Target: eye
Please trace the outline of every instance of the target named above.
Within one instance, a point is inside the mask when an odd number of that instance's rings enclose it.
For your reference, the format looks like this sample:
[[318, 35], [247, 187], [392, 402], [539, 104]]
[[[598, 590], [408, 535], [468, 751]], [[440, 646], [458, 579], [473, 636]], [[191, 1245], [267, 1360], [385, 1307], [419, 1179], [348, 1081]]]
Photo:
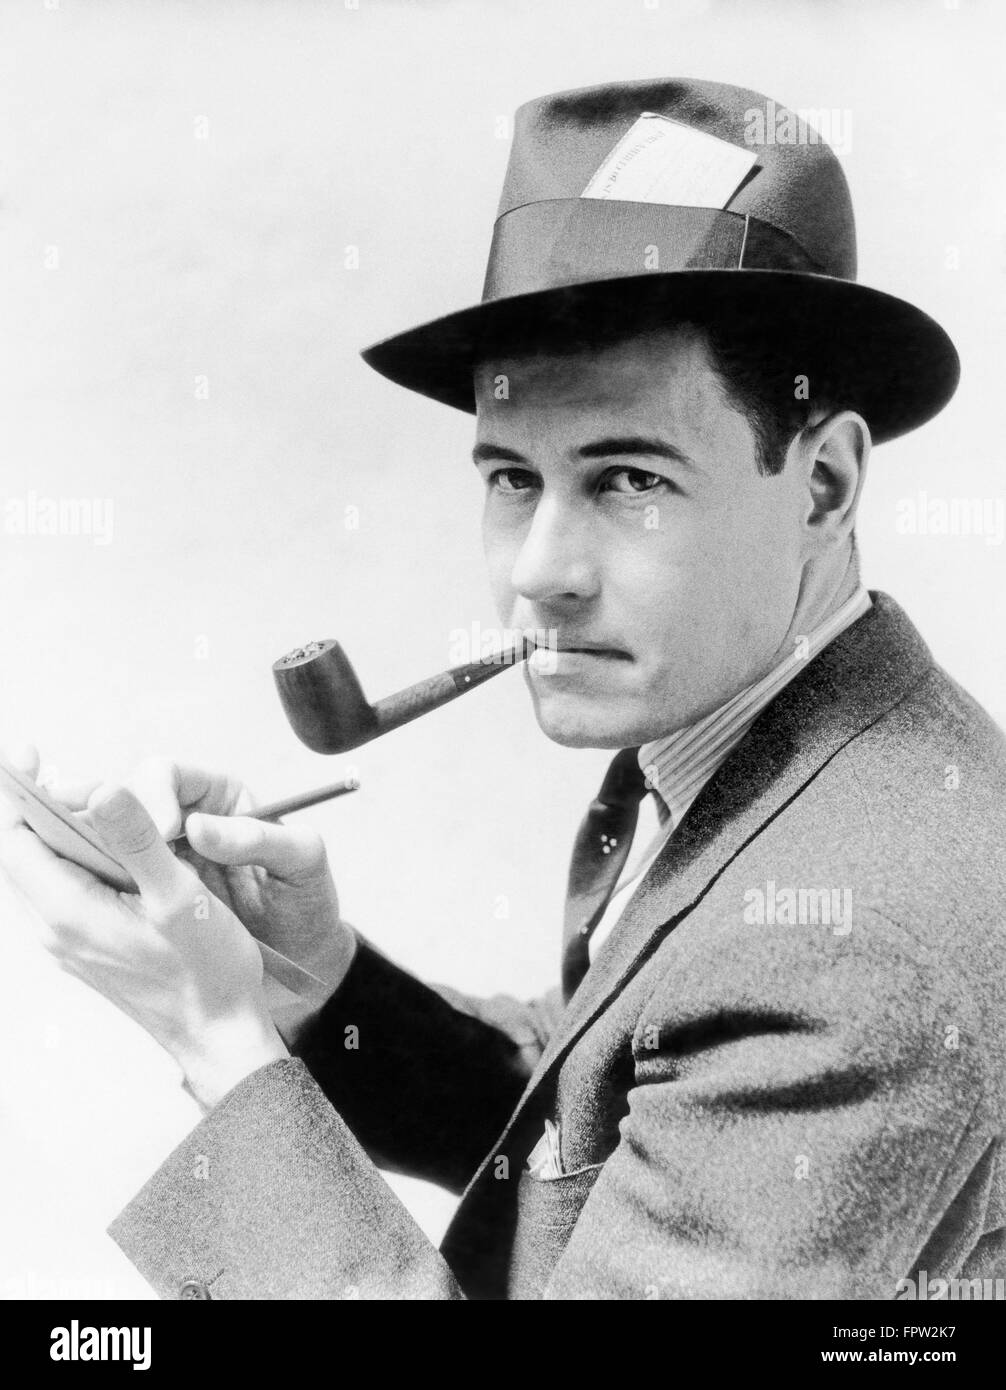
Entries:
[[625, 495], [631, 495], [650, 491], [662, 484], [668, 484], [668, 480], [657, 474], [633, 467], [612, 468], [604, 475], [602, 482], [611, 491]]
[[490, 489], [509, 494], [525, 491], [534, 486], [536, 481], [535, 475], [528, 470], [513, 467], [502, 469], [498, 469], [491, 472], [487, 480], [487, 484]]

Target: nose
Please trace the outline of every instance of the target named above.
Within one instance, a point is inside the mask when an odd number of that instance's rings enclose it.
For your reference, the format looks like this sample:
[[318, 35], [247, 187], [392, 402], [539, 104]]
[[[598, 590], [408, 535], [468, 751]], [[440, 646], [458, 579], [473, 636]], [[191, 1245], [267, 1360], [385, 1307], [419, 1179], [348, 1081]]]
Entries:
[[544, 494], [539, 501], [512, 568], [511, 585], [516, 594], [530, 601], [540, 603], [564, 599], [581, 599], [593, 597], [598, 586], [598, 572], [596, 538], [577, 509], [560, 496]]

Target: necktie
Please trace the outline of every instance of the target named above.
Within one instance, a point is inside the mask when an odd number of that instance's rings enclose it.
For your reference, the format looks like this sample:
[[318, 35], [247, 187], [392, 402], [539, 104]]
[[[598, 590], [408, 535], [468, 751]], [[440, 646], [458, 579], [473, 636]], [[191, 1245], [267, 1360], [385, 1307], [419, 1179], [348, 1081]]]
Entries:
[[566, 900], [562, 964], [562, 983], [564, 999], [569, 1000], [589, 968], [589, 942], [591, 934], [601, 919], [628, 856], [638, 816], [639, 805], [646, 791], [645, 778], [638, 762], [638, 748], [621, 750], [611, 762], [598, 793], [590, 805], [577, 834], [571, 863]]

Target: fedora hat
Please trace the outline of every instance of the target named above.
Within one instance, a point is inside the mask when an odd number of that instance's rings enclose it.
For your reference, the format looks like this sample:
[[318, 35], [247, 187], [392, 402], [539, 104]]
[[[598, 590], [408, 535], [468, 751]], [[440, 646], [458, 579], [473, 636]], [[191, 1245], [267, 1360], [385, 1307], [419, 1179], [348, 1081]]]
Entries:
[[371, 367], [402, 386], [459, 409], [474, 412], [473, 370], [481, 359], [608, 333], [677, 322], [736, 322], [792, 349], [795, 369], [808, 375], [811, 395], [823, 380], [832, 398], [862, 411], [877, 443], [894, 438], [932, 418], [952, 396], [959, 378], [959, 357], [948, 335], [930, 316], [902, 299], [857, 283], [854, 221], [849, 190], [837, 158], [815, 129], [793, 112], [753, 91], [704, 81], [671, 79], [609, 84], [549, 95], [523, 104], [516, 113], [513, 141], [490, 249], [481, 302], [375, 343], [361, 354]]

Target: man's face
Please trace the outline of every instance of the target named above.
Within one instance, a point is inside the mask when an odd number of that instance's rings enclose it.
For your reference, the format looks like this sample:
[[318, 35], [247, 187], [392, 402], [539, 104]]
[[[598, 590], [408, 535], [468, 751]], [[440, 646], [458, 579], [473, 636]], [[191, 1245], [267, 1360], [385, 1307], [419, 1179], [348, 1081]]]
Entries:
[[804, 523], [809, 507], [806, 480], [796, 468], [765, 477], [756, 470], [756, 439], [744, 416], [727, 404], [700, 334], [668, 330], [588, 353], [486, 361], [475, 374], [478, 415], [475, 460], [487, 488], [482, 532], [498, 616], [507, 627], [555, 630], [560, 651], [552, 673], [525, 668], [538, 722], [548, 737], [564, 745], [612, 748], [638, 744], [688, 725], [764, 674], [779, 657], [795, 610], [804, 559]]

